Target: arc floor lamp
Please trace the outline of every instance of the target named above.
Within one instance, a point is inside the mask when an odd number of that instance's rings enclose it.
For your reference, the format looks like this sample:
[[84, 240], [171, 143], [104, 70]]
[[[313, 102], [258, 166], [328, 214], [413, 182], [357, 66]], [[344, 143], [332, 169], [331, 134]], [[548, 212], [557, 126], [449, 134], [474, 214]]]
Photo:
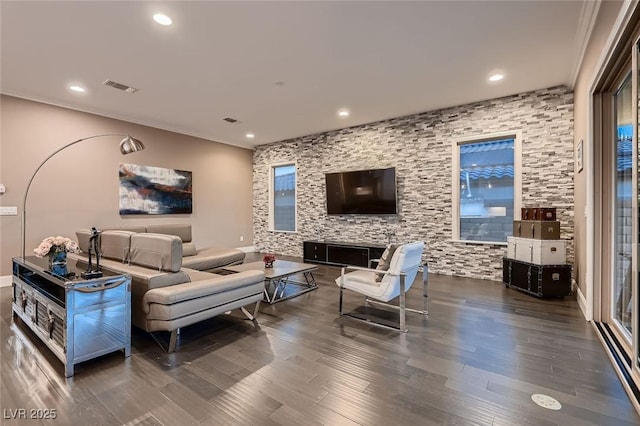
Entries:
[[120, 152], [124, 155], [144, 150], [144, 144], [139, 140], [125, 134], [110, 133], [91, 136], [76, 140], [58, 149], [47, 157], [36, 169], [30, 178], [24, 196], [22, 207], [22, 215], [21, 226], [22, 230], [21, 249], [22, 258], [25, 259], [26, 231], [26, 207], [29, 190], [32, 183], [39, 170], [43, 167], [46, 162], [61, 151], [71, 146], [86, 140], [103, 137], [116, 136], [124, 137], [120, 143]]

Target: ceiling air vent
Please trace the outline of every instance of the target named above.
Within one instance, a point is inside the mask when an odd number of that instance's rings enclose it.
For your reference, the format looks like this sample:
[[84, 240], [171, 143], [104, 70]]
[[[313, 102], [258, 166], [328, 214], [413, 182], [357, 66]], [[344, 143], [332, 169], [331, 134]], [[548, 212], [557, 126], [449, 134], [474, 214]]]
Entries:
[[233, 124], [238, 122], [238, 120], [230, 117], [225, 117], [227, 118], [223, 118], [223, 120], [229, 123]]
[[139, 90], [137, 89], [127, 85], [110, 80], [107, 80], [103, 82], [104, 85], [112, 87], [119, 90], [124, 91], [128, 93], [133, 93]]

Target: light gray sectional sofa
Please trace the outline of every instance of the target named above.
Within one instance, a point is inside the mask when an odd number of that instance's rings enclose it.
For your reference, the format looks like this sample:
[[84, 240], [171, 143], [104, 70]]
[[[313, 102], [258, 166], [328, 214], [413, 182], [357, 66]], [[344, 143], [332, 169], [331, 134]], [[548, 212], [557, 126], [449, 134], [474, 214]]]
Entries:
[[[100, 236], [101, 266], [110, 270], [132, 275], [132, 324], [150, 333], [158, 340], [154, 333], [160, 331], [170, 332], [168, 352], [175, 351], [178, 332], [180, 328], [221, 314], [234, 309], [241, 309], [250, 320], [255, 320], [264, 289], [264, 273], [260, 271], [248, 271], [236, 274], [220, 275], [185, 267], [185, 260], [198, 255], [198, 250], [191, 256], [182, 256], [191, 242], [190, 229], [178, 226], [181, 235], [147, 232], [151, 230], [167, 230], [163, 228], [146, 227], [144, 232], [136, 232], [129, 229], [114, 229], [102, 231]], [[242, 263], [229, 253], [220, 257], [201, 256], [198, 261], [186, 264], [214, 269], [228, 262]], [[81, 261], [86, 261], [90, 231], [82, 230], [76, 232], [82, 252], [74, 257]], [[255, 304], [253, 313], [248, 312], [246, 307]]]
[[[213, 247], [201, 249], [197, 249], [195, 245], [192, 241], [192, 227], [188, 224], [155, 224], [153, 225], [125, 226], [119, 227], [100, 227], [101, 232], [116, 230], [128, 231], [136, 233], [150, 233], [172, 235], [180, 237], [182, 244], [183, 267], [204, 271], [214, 271], [222, 267], [243, 263], [245, 257], [245, 253], [239, 249]], [[79, 244], [81, 249], [86, 252], [86, 247], [88, 247], [89, 238], [91, 234], [89, 230], [81, 230], [76, 232]]]

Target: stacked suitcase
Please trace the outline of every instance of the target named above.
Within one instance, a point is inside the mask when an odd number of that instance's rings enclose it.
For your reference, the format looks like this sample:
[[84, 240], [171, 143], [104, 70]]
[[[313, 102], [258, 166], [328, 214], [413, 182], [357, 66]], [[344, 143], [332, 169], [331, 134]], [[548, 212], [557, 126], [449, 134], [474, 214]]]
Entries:
[[507, 238], [508, 245], [507, 256], [503, 258], [503, 281], [507, 287], [513, 287], [524, 292], [540, 297], [563, 297], [571, 294], [571, 265], [566, 264], [566, 241], [560, 238], [560, 222], [556, 220], [556, 208], [537, 207], [535, 208], [522, 208], [521, 215], [522, 220], [515, 220], [513, 226], [513, 236]]

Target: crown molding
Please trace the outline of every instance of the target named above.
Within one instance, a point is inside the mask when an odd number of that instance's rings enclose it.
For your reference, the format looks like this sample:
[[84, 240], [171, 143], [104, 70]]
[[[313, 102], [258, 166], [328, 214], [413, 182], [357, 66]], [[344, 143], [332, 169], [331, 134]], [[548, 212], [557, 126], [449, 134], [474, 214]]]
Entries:
[[573, 89], [577, 80], [587, 48], [598, 14], [599, 9], [601, 4], [601, 0], [594, 1], [585, 1], [583, 4], [576, 32], [575, 43], [577, 47], [577, 54], [574, 59], [573, 74], [570, 83], [570, 88]]

